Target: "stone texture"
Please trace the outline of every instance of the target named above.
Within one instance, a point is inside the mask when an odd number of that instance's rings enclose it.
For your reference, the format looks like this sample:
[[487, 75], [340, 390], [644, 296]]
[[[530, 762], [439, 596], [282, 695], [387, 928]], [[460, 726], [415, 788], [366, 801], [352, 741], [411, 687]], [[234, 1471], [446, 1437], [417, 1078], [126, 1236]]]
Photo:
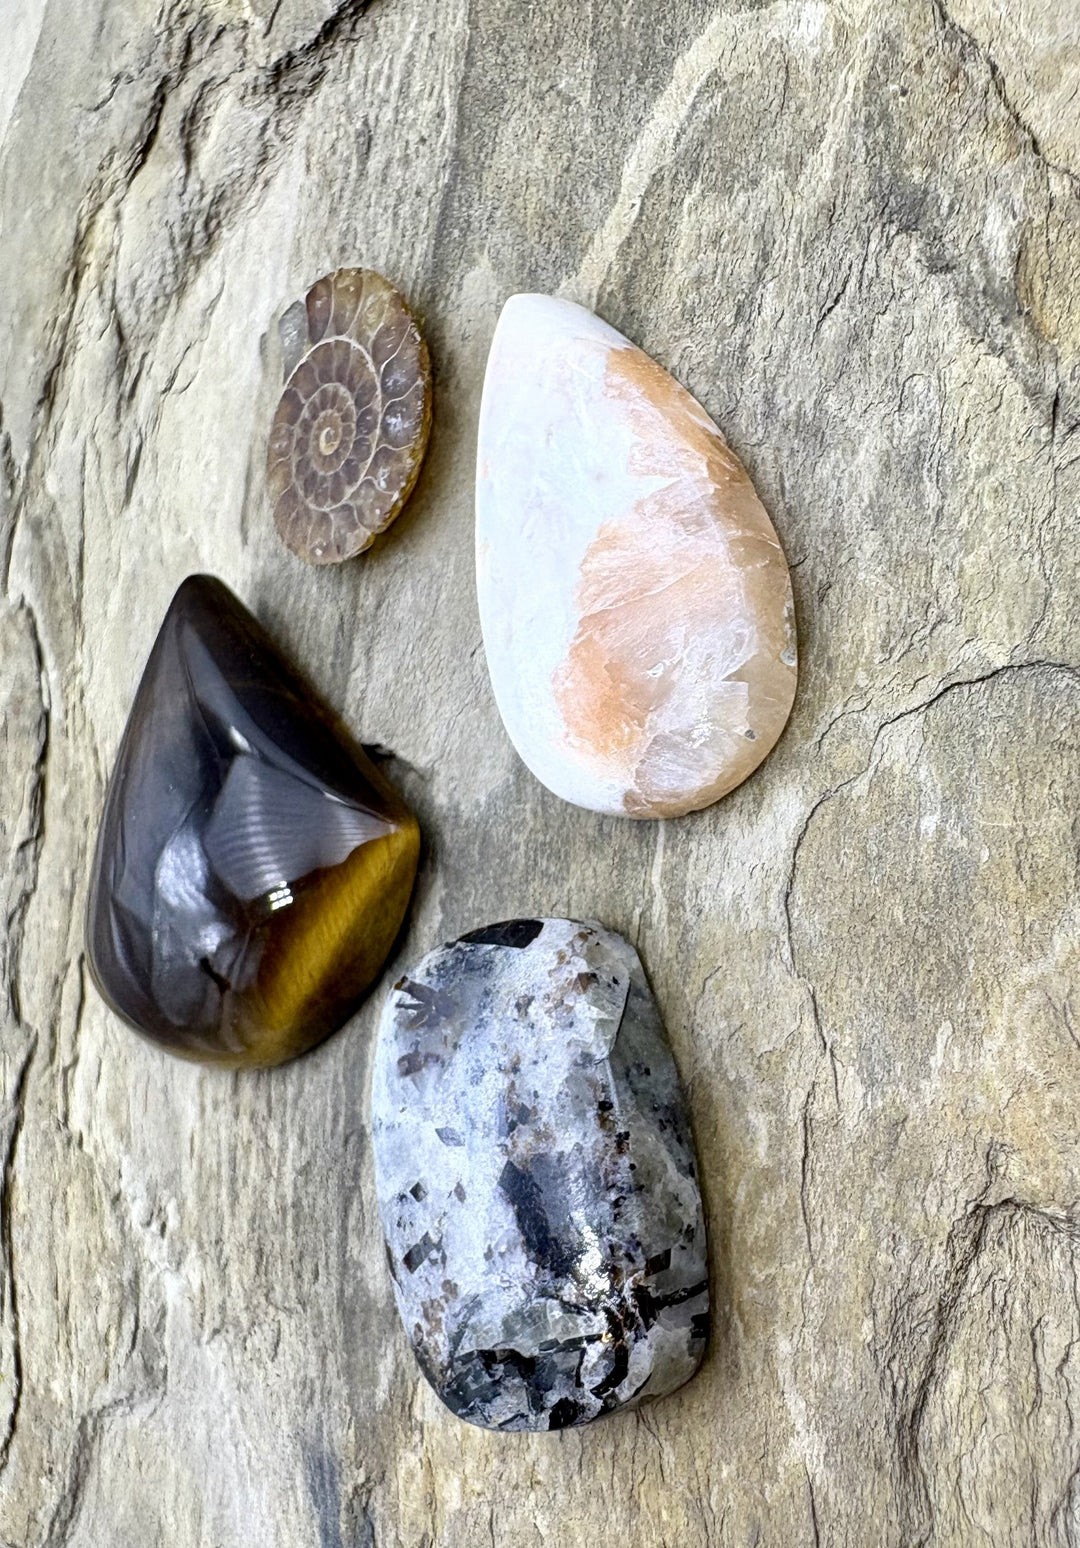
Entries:
[[563, 1429], [677, 1389], [696, 1371], [704, 1352], [709, 1317], [705, 1228], [685, 1100], [655, 1003], [633, 947], [600, 926], [550, 919], [512, 921], [479, 930], [432, 952], [395, 985], [383, 1011], [374, 1062], [371, 1133], [377, 1190], [399, 1313], [425, 1376], [452, 1413], [482, 1427], [505, 1431]]
[[102, 996], [131, 1026], [171, 1052], [231, 1067], [272, 1066], [305, 1051], [342, 1025], [379, 974], [400, 927], [416, 875], [420, 830], [402, 802], [277, 651], [250, 612], [214, 577], [192, 576], [183, 582], [169, 608], [140, 682], [108, 786], [89, 887], [86, 963]]
[[508, 732], [526, 764], [555, 794], [596, 811], [640, 817], [680, 816], [710, 804], [740, 784], [771, 751], [790, 713], [796, 682], [796, 642], [790, 577], [775, 531], [744, 469], [708, 416], [670, 374], [594, 314], [562, 298], [517, 294], [503, 308], [489, 354], [480, 419], [477, 476], [477, 586], [486, 653], [494, 694]]
[[[301, 1548], [573, 1548], [602, 1535], [634, 1548], [910, 1548], [1065, 1548], [1080, 1532], [1080, 1198], [1076, 795], [1080, 780], [1079, 166], [1072, 54], [1029, 72], [1024, 51], [1041, 8], [1067, 33], [1076, 6], [909, 0], [613, 0], [608, 4], [395, 0], [15, 0], [0, 47], [0, 404], [0, 892], [0, 1540], [17, 1548], [247, 1548], [254, 1542]], [[449, 1420], [400, 1336], [374, 1194], [367, 1102], [377, 1005], [408, 963], [480, 922], [537, 912], [601, 919], [641, 951], [692, 1106], [709, 1235], [714, 1329], [701, 1371], [671, 1398], [558, 1436], [494, 1435]], [[476, 428], [486, 355], [502, 302], [517, 291], [559, 292], [592, 308], [671, 370], [717, 422], [752, 478], [790, 559], [799, 630], [800, 688], [787, 731], [759, 773], [715, 807], [675, 824], [602, 819], [551, 797], [512, 753], [487, 683], [472, 575]], [[161, 1057], [108, 1014], [86, 981], [82, 927], [93, 840], [136, 678], [177, 584], [200, 569], [220, 574], [346, 722], [399, 755], [383, 764], [429, 841], [406, 938], [354, 1024], [281, 1071], [233, 1077]], [[356, 262], [389, 274], [424, 318], [436, 371], [432, 446], [408, 508], [360, 563], [317, 569], [297, 563], [274, 534], [264, 487], [266, 436], [282, 386], [275, 317], [314, 277]]]
[[395, 519], [414, 488], [427, 445], [431, 419], [431, 373], [427, 345], [402, 296], [381, 276], [368, 269], [342, 269], [317, 281], [304, 298], [287, 309], [279, 323], [286, 386], [271, 425], [267, 458], [267, 485], [278, 535], [298, 557], [317, 564], [336, 563], [364, 551]]

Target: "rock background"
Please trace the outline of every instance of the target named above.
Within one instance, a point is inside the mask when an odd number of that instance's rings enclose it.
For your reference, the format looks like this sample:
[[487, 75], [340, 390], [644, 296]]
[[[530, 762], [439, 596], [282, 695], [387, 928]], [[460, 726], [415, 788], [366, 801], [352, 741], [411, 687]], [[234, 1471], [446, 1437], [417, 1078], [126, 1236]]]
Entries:
[[[1074, 0], [554, 0], [3, 0], [0, 52], [0, 700], [0, 879], [5, 917], [0, 1045], [0, 1540], [12, 1548], [520, 1548], [611, 1541], [639, 1548], [1080, 1544], [1080, 543], [1080, 23]], [[314, 1056], [266, 1076], [224, 1076], [168, 1060], [123, 1030], [87, 985], [80, 923], [102, 790], [142, 662], [176, 583], [198, 567], [222, 575], [387, 763], [423, 821], [428, 849], [402, 962], [461, 930], [520, 912], [596, 916], [638, 944], [691, 1093], [711, 1226], [717, 1324], [706, 1368], [678, 1397], [576, 1434], [498, 1437], [455, 1424], [422, 1384], [396, 1324], [372, 1194], [366, 1099], [374, 1004]], [[511, 754], [487, 686], [470, 571], [473, 441], [486, 348], [503, 297], [529, 287], [584, 300], [669, 366], [714, 415], [751, 471], [793, 562], [803, 680], [789, 732], [753, 780], [706, 814], [658, 826], [600, 819], [549, 798]], [[412, 506], [372, 554], [333, 573], [307, 571], [275, 539], [259, 471], [279, 378], [275, 317], [319, 273], [358, 260], [394, 277], [425, 318], [438, 378], [432, 451]]]

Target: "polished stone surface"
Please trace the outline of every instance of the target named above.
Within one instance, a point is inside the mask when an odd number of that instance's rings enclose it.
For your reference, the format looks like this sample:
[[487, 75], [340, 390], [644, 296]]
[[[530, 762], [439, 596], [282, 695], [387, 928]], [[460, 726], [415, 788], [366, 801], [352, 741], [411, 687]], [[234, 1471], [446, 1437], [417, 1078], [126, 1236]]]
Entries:
[[506, 302], [491, 346], [481, 411], [477, 479], [477, 579], [483, 636], [494, 693], [508, 733], [531, 772], [560, 797], [597, 811], [639, 817], [676, 816], [711, 804], [745, 779], [772, 749], [788, 717], [797, 683], [792, 584], [776, 534], [746, 472], [706, 413], [667, 371], [596, 316], [564, 299], [520, 294]]
[[180, 585], [162, 625], [139, 686], [108, 787], [89, 893], [86, 945], [92, 976], [104, 998], [130, 1025], [173, 1053], [231, 1066], [271, 1065], [304, 1051], [340, 1026], [379, 974], [405, 913], [418, 862], [419, 828], [404, 804], [277, 650], [257, 621], [220, 581], [196, 574]]
[[670, 1392], [688, 1380], [701, 1361], [709, 1322], [705, 1232], [690, 1128], [679, 1078], [637, 954], [625, 940], [597, 925], [557, 919], [521, 919], [479, 930], [429, 953], [393, 990], [383, 1012], [375, 1057], [372, 1136], [380, 1207], [399, 1312], [423, 1372], [444, 1403], [465, 1421], [496, 1430], [547, 1430], [582, 1424], [614, 1409]]
[[277, 531], [292, 552], [314, 565], [338, 562], [362, 552], [399, 514], [415, 485], [426, 448], [431, 422], [431, 373], [427, 345], [402, 295], [380, 275], [367, 269], [341, 269], [321, 279], [283, 315], [280, 325], [286, 383], [271, 429], [267, 460], [267, 482]]

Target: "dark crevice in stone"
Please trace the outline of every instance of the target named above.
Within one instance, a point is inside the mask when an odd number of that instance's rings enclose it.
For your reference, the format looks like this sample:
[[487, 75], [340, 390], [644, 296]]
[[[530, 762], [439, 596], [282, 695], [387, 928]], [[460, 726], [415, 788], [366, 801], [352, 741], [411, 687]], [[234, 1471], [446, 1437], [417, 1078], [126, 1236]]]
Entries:
[[473, 931], [460, 937], [461, 942], [474, 945], [495, 945], [519, 949], [523, 949], [539, 936], [543, 929], [543, 922], [535, 919], [523, 919], [505, 922]]

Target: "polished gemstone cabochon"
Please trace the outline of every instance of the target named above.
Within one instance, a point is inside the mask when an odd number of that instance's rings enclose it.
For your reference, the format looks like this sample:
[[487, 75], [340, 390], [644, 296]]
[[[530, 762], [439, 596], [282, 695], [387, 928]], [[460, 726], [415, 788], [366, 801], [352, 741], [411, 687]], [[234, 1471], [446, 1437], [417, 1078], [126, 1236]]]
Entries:
[[195, 574], [180, 585], [162, 625], [139, 686], [108, 787], [89, 891], [86, 943], [92, 976], [107, 1003], [132, 1026], [172, 1053], [229, 1066], [273, 1065], [310, 1048], [342, 1024], [379, 973], [404, 917], [418, 862], [419, 830], [407, 807], [282, 656], [256, 620], [218, 579]]
[[400, 294], [381, 275], [366, 269], [342, 269], [320, 279], [282, 318], [279, 326], [287, 382], [271, 427], [267, 460], [267, 480], [277, 532], [294, 554], [312, 564], [336, 563], [360, 553], [393, 521], [406, 503], [419, 475], [430, 431], [432, 391], [429, 353], [416, 320]]
[[691, 1134], [678, 1074], [637, 954], [625, 940], [599, 926], [559, 919], [521, 919], [479, 930], [429, 953], [392, 991], [381, 1017], [373, 1079], [373, 1145], [379, 1201], [398, 1309], [421, 1368], [443, 1403], [468, 1422], [495, 1430], [558, 1430], [675, 1389], [691, 1378], [705, 1351], [709, 1304], [705, 1231]]
[[795, 622], [790, 574], [776, 533], [746, 471], [704, 409], [656, 362], [594, 314], [558, 296], [516, 295], [506, 302], [490, 349], [480, 417], [476, 495], [476, 555], [479, 608], [491, 685], [507, 732], [527, 766], [555, 794], [592, 810], [637, 818], [670, 818], [703, 808], [740, 785], [772, 750], [788, 718], [797, 685]]

